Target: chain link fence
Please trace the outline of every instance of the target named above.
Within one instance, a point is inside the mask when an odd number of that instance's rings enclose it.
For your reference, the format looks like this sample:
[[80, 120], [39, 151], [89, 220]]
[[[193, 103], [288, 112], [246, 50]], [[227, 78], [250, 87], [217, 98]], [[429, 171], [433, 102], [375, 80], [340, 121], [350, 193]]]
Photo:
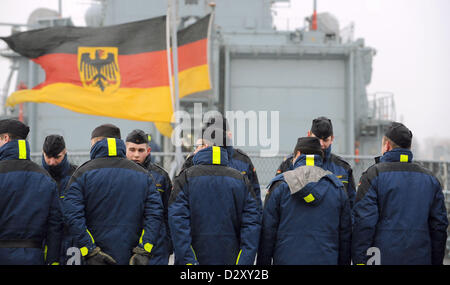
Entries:
[[[252, 153], [248, 153], [255, 167], [262, 190], [268, 185], [272, 178], [276, 176], [276, 171], [285, 158], [288, 154], [281, 154], [271, 157], [263, 157], [258, 154]], [[430, 170], [440, 181], [443, 189], [450, 190], [450, 183], [449, 179], [450, 163], [449, 161], [435, 161], [415, 160], [415, 162]], [[339, 155], [352, 166], [355, 182], [357, 184], [363, 172], [374, 163], [374, 157], [369, 156]], [[152, 152], [152, 157], [155, 162], [166, 169], [169, 173], [171, 171], [172, 163], [174, 159], [175, 153], [161, 152]], [[68, 152], [68, 158], [71, 163], [79, 166], [90, 159], [90, 155], [89, 152]], [[31, 153], [31, 160], [41, 165], [42, 153]], [[185, 158], [189, 153], [183, 153]]]

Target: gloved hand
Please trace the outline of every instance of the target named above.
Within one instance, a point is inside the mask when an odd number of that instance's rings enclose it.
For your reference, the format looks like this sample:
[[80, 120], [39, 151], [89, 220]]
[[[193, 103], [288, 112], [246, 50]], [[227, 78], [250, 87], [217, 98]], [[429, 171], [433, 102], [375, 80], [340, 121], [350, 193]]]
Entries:
[[114, 265], [118, 263], [109, 255], [101, 251], [100, 247], [96, 247], [84, 257], [87, 265]]
[[129, 261], [129, 265], [148, 265], [151, 255], [152, 254], [144, 249], [144, 248], [138, 246], [134, 248], [132, 252], [134, 253], [130, 259]]

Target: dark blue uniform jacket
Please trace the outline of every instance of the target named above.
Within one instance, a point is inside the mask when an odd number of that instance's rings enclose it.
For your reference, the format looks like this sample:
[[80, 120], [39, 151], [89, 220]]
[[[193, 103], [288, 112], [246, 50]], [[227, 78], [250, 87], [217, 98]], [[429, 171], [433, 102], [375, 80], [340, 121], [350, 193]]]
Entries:
[[263, 222], [257, 264], [262, 265], [274, 264], [279, 265], [301, 265], [306, 264], [323, 265], [350, 264], [351, 226], [351, 216], [349, 200], [341, 182], [334, 174], [321, 168], [322, 161], [319, 155], [302, 155], [295, 161], [294, 170], [288, 171], [275, 177], [269, 185], [269, 191], [266, 197], [263, 214]]
[[[35, 265], [58, 262], [59, 257], [62, 222], [56, 183], [45, 170], [30, 160], [30, 150], [27, 140], [13, 140], [0, 147], [0, 264], [18, 264]], [[11, 242], [11, 248], [4, 244]]]
[[169, 222], [174, 248], [176, 264], [198, 264], [207, 265], [222, 264], [226, 265], [235, 264], [253, 265], [258, 246], [261, 218], [261, 208], [256, 196], [247, 178], [238, 171], [228, 166], [228, 152], [222, 147], [208, 147], [198, 152], [193, 159], [194, 166], [187, 168], [174, 180], [174, 188], [169, 203]]
[[370, 256], [366, 254], [369, 247], [378, 247], [381, 257], [381, 265], [394, 264], [442, 264], [444, 256], [448, 222], [443, 193], [439, 181], [427, 170], [412, 161], [412, 152], [406, 149], [395, 149], [384, 154], [377, 164], [373, 165], [362, 175], [353, 210], [354, 218], [352, 250], [353, 264], [365, 264]]
[[[251, 160], [247, 154], [243, 151], [239, 149], [232, 146], [228, 146], [224, 148], [226, 148], [228, 155], [228, 166], [237, 170], [242, 174], [247, 177], [260, 203], [262, 204], [260, 186], [257, 175], [256, 170]], [[189, 154], [184, 163], [180, 172], [190, 167], [194, 164], [193, 159], [194, 153]]]
[[76, 240], [77, 246], [81, 249], [86, 248], [90, 251], [96, 246], [100, 247], [104, 252], [110, 255], [120, 264], [128, 264], [134, 247], [149, 244], [148, 248], [152, 245], [154, 250], [159, 246], [158, 241], [159, 235], [165, 233], [162, 225], [163, 211], [161, 199], [149, 174], [144, 168], [125, 158], [126, 148], [122, 140], [108, 138], [97, 142], [91, 149], [91, 160], [79, 167], [72, 176], [62, 202], [65, 222], [69, 228], [69, 232]]
[[[42, 165], [56, 182], [58, 189], [58, 194], [60, 199], [64, 198], [65, 189], [69, 181], [71, 176], [76, 169], [76, 166], [69, 163], [67, 153], [61, 163], [55, 166], [50, 166], [45, 162], [44, 155], [42, 155]], [[68, 233], [67, 226], [64, 226], [63, 231], [61, 245], [61, 258], [60, 263], [66, 265], [69, 257], [67, 250], [71, 247], [75, 246], [72, 238]]]
[[143, 165], [150, 173], [155, 184], [157, 190], [160, 195], [162, 201], [163, 207], [164, 224], [165, 228], [166, 235], [160, 235], [160, 239], [163, 239], [158, 243], [162, 245], [155, 249], [154, 255], [149, 264], [167, 265], [169, 260], [169, 255], [173, 252], [171, 239], [170, 232], [168, 224], [168, 203], [172, 189], [172, 185], [171, 180], [167, 172], [163, 168], [156, 164], [152, 162], [151, 155], [148, 155], [144, 161]]

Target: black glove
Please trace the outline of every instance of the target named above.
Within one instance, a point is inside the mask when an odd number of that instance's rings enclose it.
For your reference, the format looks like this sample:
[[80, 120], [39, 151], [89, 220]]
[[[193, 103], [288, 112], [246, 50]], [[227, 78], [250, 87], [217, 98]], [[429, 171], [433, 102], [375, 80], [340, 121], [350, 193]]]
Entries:
[[138, 246], [134, 248], [132, 252], [134, 253], [132, 256], [129, 261], [129, 265], [148, 265], [151, 255], [152, 254], [141, 247]]
[[101, 251], [100, 247], [96, 247], [84, 257], [87, 265], [114, 265], [118, 263], [109, 255]]

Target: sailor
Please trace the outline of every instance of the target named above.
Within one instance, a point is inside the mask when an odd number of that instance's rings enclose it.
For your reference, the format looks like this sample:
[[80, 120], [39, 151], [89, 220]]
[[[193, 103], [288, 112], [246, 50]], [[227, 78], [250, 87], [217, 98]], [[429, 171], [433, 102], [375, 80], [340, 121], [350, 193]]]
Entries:
[[[205, 130], [210, 127], [213, 129], [220, 128], [218, 129], [223, 129], [226, 133], [227, 146], [225, 147], [228, 153], [228, 166], [240, 171], [243, 175], [247, 177], [251, 184], [258, 198], [260, 203], [262, 204], [261, 197], [261, 192], [257, 174], [254, 166], [250, 158], [243, 150], [233, 147], [232, 142], [232, 136], [227, 119], [217, 112], [206, 119], [206, 123], [204, 125], [202, 129]], [[193, 160], [194, 152], [188, 155], [181, 169], [180, 173], [185, 169], [193, 165]]]
[[[67, 152], [65, 142], [63, 137], [57, 134], [53, 134], [46, 137], [43, 144], [42, 159], [42, 165], [56, 182], [58, 187], [58, 194], [61, 200], [64, 196], [64, 191], [71, 176], [77, 167], [69, 162], [67, 156]], [[61, 257], [60, 264], [67, 264], [69, 257], [67, 253], [69, 248], [73, 247], [73, 238], [69, 235], [67, 226], [64, 226], [61, 243]]]
[[379, 256], [375, 259], [370, 259], [372, 265], [377, 259], [379, 264], [384, 265], [395, 264], [442, 264], [446, 246], [448, 221], [444, 198], [440, 182], [431, 172], [413, 162], [413, 155], [411, 151], [412, 132], [401, 123], [393, 122], [386, 131], [382, 141], [381, 151], [382, 156], [376, 159], [377, 163], [370, 167], [363, 174], [360, 181], [353, 210], [354, 218], [352, 248], [352, 259], [354, 264], [367, 264], [371, 256], [370, 248], [376, 248]]
[[261, 212], [260, 205], [252, 186], [245, 175], [233, 168], [229, 167], [229, 156], [226, 148], [225, 133], [222, 129], [214, 129], [208, 137], [203, 136], [203, 144], [193, 156], [193, 166], [184, 170], [174, 179], [174, 187], [169, 203], [169, 222], [175, 253], [175, 264], [180, 265], [190, 264], [213, 265], [253, 265], [257, 250], [260, 232]]
[[11, 264], [30, 265], [59, 264], [62, 223], [61, 211], [56, 183], [45, 170], [30, 160], [30, 147], [26, 138], [29, 132], [29, 127], [17, 120], [11, 119], [0, 120], [0, 243], [0, 264], [5, 265]]
[[[325, 117], [319, 117], [313, 120], [311, 128], [307, 133], [308, 137], [316, 137], [320, 139], [321, 147], [324, 153], [324, 156], [322, 164], [322, 168], [330, 171], [336, 175], [342, 182], [350, 199], [350, 204], [352, 207], [356, 194], [355, 185], [352, 168], [343, 158], [332, 153], [331, 150], [334, 139], [333, 128], [331, 120]], [[293, 170], [293, 160], [294, 154], [291, 154], [281, 163], [276, 173], [277, 175], [289, 170]]]
[[160, 195], [162, 200], [164, 211], [164, 224], [167, 235], [159, 235], [163, 240], [159, 242], [160, 246], [154, 250], [150, 263], [151, 265], [155, 264], [160, 265], [167, 265], [169, 260], [168, 258], [172, 251], [171, 241], [168, 224], [168, 202], [172, 188], [172, 184], [168, 173], [160, 166], [152, 162], [151, 153], [152, 148], [149, 145], [148, 134], [141, 130], [137, 129], [129, 133], [126, 139], [126, 154], [127, 158], [142, 166], [149, 171], [154, 181], [156, 188]]
[[257, 265], [301, 265], [305, 264], [324, 265], [350, 265], [351, 225], [351, 212], [348, 198], [341, 181], [329, 171], [322, 168], [322, 159], [323, 155], [319, 139], [314, 137], [299, 138], [294, 150], [293, 169], [275, 177], [270, 183], [264, 206], [260, 246], [257, 261]]
[[156, 190], [155, 184], [150, 175], [144, 168], [126, 159], [126, 150], [124, 142], [120, 138], [120, 129], [112, 124], [105, 124], [94, 129], [91, 135], [91, 143], [90, 160], [78, 168], [69, 181], [66, 192], [62, 201], [64, 218], [69, 228], [70, 234], [76, 238], [76, 245], [80, 250], [84, 263], [90, 265], [101, 264], [148, 264], [152, 253], [159, 246], [158, 242], [161, 226], [163, 229], [163, 208], [160, 196]]
[[58, 186], [59, 195], [62, 195], [70, 177], [78, 166], [71, 164], [68, 160], [66, 147], [64, 139], [61, 135], [54, 134], [46, 137], [44, 141], [42, 155], [42, 165], [49, 173], [56, 182], [57, 182]]

